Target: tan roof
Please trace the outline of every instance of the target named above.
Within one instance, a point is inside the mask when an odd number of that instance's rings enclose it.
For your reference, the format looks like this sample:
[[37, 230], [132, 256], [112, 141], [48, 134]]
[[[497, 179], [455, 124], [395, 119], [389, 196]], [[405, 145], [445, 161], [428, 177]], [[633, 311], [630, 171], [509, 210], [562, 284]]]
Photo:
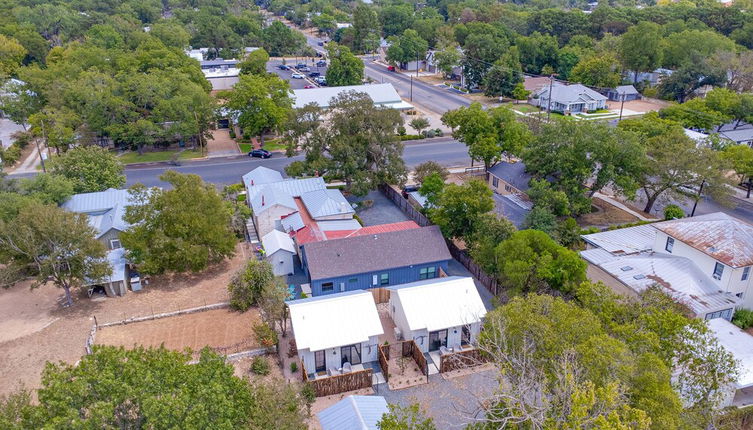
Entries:
[[753, 265], [753, 226], [726, 214], [720, 212], [689, 218], [674, 220], [653, 224], [658, 229], [672, 237], [683, 242], [721, 262], [732, 267], [741, 267]]

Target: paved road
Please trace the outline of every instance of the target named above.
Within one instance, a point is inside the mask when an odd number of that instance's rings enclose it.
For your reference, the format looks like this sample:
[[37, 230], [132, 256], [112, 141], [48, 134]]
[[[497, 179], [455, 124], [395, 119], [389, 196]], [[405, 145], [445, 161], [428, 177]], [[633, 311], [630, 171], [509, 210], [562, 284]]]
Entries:
[[[240, 182], [241, 176], [256, 167], [262, 165], [284, 173], [284, 168], [293, 161], [300, 160], [302, 156], [287, 158], [276, 152], [272, 158], [264, 160], [242, 156], [227, 158], [185, 162], [180, 166], [161, 165], [138, 167], [130, 167], [126, 168], [127, 186], [140, 182], [148, 186], [161, 186], [166, 185], [158, 178], [165, 170], [172, 169], [184, 173], [190, 173], [200, 175], [205, 181], [220, 185], [225, 185]], [[427, 160], [434, 160], [448, 167], [469, 165], [470, 161], [465, 145], [450, 138], [443, 138], [424, 143], [406, 144], [402, 158], [410, 168]]]

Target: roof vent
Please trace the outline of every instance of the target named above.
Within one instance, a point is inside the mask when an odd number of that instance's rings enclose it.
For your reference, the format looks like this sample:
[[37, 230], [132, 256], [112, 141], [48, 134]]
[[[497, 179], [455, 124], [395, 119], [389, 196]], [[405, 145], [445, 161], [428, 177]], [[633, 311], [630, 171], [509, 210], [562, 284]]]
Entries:
[[377, 239], [377, 235], [373, 235], [374, 240], [376, 240]]
[[646, 278], [646, 276], [642, 274], [636, 274], [638, 275], [634, 275], [633, 278], [637, 280], [641, 280]]
[[710, 246], [708, 249], [709, 252], [716, 252], [717, 250], [718, 249], [714, 246]]
[[625, 266], [621, 267], [622, 268], [620, 269], [624, 272], [630, 271], [634, 269], [630, 266]]

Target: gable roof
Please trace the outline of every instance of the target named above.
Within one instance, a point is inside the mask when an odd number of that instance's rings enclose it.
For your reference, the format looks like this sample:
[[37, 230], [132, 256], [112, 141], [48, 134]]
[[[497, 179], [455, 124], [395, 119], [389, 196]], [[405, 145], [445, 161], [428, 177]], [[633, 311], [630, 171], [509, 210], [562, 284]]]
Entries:
[[291, 323], [297, 348], [315, 351], [368, 341], [369, 337], [383, 334], [382, 324], [371, 292], [359, 290], [291, 301], [287, 302], [290, 313]]
[[639, 93], [636, 88], [632, 85], [620, 85], [622, 86], [617, 86], [613, 91], [619, 95], [626, 95], [639, 94]]
[[323, 217], [344, 214], [351, 214], [355, 212], [348, 202], [339, 190], [333, 189], [319, 189], [301, 194], [301, 199], [312, 218], [316, 219]]
[[360, 236], [378, 234], [420, 228], [414, 221], [405, 221], [394, 223], [362, 227], [356, 220], [337, 221], [325, 221], [313, 222], [308, 225], [297, 233], [295, 237], [299, 245], [302, 245], [313, 242]]
[[377, 424], [385, 413], [390, 413], [385, 398], [381, 396], [362, 396], [350, 395], [331, 406], [318, 413], [317, 414], [322, 430], [378, 430]]
[[71, 212], [87, 214], [90, 225], [97, 231], [97, 239], [112, 229], [122, 231], [127, 229], [129, 225], [123, 218], [126, 206], [132, 201], [128, 190], [124, 189], [111, 189], [105, 191], [88, 193], [76, 194], [61, 205], [62, 208]]
[[294, 108], [301, 108], [311, 103], [316, 104], [323, 108], [327, 108], [333, 99], [339, 95], [348, 92], [353, 92], [366, 93], [376, 105], [389, 105], [402, 103], [402, 99], [390, 82], [382, 84], [370, 84], [346, 86], [326, 87], [292, 90], [293, 94], [291, 98], [294, 100]]
[[405, 314], [409, 329], [412, 331], [425, 329], [431, 331], [449, 328], [479, 322], [486, 314], [486, 309], [471, 277], [448, 277], [421, 281], [387, 288], [393, 293], [397, 295]]
[[287, 193], [279, 188], [275, 185], [265, 186], [265, 187], [257, 193], [254, 196], [251, 200], [251, 206], [255, 214], [260, 214], [272, 207], [278, 205], [291, 209], [292, 212], [298, 209], [293, 198]]
[[526, 172], [526, 165], [521, 161], [512, 163], [501, 161], [489, 169], [489, 173], [501, 179], [510, 184], [519, 190], [524, 192], [529, 189], [529, 183], [532, 177], [532, 175]]
[[637, 226], [612, 230], [584, 235], [581, 236], [583, 240], [592, 245], [601, 248], [612, 254], [632, 254], [651, 250], [653, 246], [656, 235], [656, 230], [652, 224], [646, 224]]
[[[581, 84], [565, 85], [556, 82], [552, 87], [551, 91], [552, 95], [552, 100], [563, 104], [578, 103], [584, 103], [592, 101], [601, 100], [606, 101], [607, 97]], [[544, 87], [539, 92], [540, 95], [549, 95], [549, 87]]]
[[731, 267], [741, 267], [753, 265], [753, 226], [721, 212], [705, 215], [661, 222], [653, 224], [656, 228], [670, 236], [694, 248]]
[[300, 197], [303, 193], [326, 188], [326, 185], [322, 177], [314, 177], [313, 178], [293, 179], [285, 179], [276, 182], [254, 185], [252, 186], [246, 183], [247, 194], [247, 198], [252, 199], [262, 190], [268, 187], [273, 186], [293, 197]]
[[281, 173], [263, 166], [259, 166], [242, 176], [243, 182], [248, 186], [252, 186], [278, 182], [283, 180]]
[[305, 227], [305, 225], [300, 213], [301, 212], [295, 212], [295, 213], [282, 217], [280, 221], [281, 226], [284, 231], [297, 231]]
[[355, 274], [379, 271], [419, 264], [450, 260], [452, 258], [438, 226], [429, 226], [421, 228], [414, 229], [310, 243], [305, 246], [305, 255], [310, 276], [312, 280], [325, 279]]
[[273, 230], [262, 237], [262, 244], [267, 255], [271, 255], [281, 250], [287, 251], [293, 254], [296, 254], [296, 248], [294, 243], [290, 236], [278, 230]]

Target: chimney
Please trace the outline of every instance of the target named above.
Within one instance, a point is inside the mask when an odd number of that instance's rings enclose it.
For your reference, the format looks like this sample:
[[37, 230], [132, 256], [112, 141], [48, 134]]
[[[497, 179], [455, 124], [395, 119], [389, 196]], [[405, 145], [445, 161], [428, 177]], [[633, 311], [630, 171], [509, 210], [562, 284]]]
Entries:
[[250, 184], [251, 182], [251, 186], [254, 186], [254, 181], [252, 178]]
[[265, 198], [263, 194], [262, 194], [261, 198], [262, 197], [261, 205], [264, 206], [265, 204]]

